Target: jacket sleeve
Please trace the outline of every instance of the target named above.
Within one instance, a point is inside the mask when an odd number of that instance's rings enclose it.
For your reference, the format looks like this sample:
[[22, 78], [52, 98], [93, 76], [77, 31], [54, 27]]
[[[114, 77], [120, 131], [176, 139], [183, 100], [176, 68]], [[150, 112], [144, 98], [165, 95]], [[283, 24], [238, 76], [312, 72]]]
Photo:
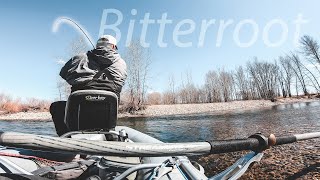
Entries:
[[72, 58], [63, 66], [60, 72], [60, 76], [64, 79], [71, 85], [77, 85], [85, 83], [91, 80], [96, 73], [96, 71], [89, 68], [88, 65], [88, 59], [86, 55], [80, 55]]

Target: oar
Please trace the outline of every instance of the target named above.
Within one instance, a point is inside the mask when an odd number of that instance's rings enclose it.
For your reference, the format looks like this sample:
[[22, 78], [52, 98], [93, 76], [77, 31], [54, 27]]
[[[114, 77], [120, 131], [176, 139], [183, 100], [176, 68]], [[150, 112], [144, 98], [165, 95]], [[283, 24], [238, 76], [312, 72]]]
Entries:
[[251, 136], [247, 139], [219, 141], [203, 142], [177, 143], [136, 143], [122, 142], [104, 141], [84, 140], [37, 135], [19, 133], [9, 132], [2, 132], [0, 135], [0, 145], [12, 147], [37, 150], [54, 151], [77, 153], [85, 154], [98, 155], [121, 156], [146, 157], [175, 156], [182, 156], [206, 154], [213, 154], [231, 152], [245, 150], [262, 151], [272, 145], [280, 145], [295, 142], [301, 140], [305, 140], [320, 137], [320, 132], [287, 136], [276, 138], [272, 135], [268, 138], [258, 134]]

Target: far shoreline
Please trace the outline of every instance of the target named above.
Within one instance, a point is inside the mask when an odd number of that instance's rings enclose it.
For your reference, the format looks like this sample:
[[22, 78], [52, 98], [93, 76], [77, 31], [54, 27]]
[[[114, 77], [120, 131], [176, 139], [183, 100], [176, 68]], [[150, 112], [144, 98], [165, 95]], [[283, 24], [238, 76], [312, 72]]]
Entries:
[[272, 102], [269, 100], [254, 100], [236, 101], [224, 102], [210, 103], [188, 104], [182, 104], [160, 105], [153, 105], [147, 106], [147, 109], [140, 111], [135, 114], [123, 113], [118, 115], [119, 118], [124, 118], [139, 117], [143, 118], [170, 117], [189, 116], [210, 115], [221, 115], [237, 113], [243, 113], [252, 111], [265, 110], [270, 109], [274, 106], [281, 105], [285, 105], [299, 103], [316, 102], [320, 102], [320, 99], [316, 98], [280, 98], [275, 101], [277, 102]]
[[[273, 106], [280, 105], [299, 103], [312, 102], [319, 102], [319, 99], [315, 98], [310, 99], [308, 98], [279, 98], [276, 102], [272, 102], [269, 100], [255, 100], [237, 101], [225, 102], [213, 103], [191, 104], [184, 104], [162, 105], [151, 105], [147, 106], [147, 109], [140, 111], [135, 114], [123, 113], [118, 113], [118, 118], [121, 119], [139, 117], [143, 118], [172, 117], [186, 116], [209, 115], [222, 115], [232, 113], [236, 113], [249, 112], [255, 110], [263, 110], [272, 108]], [[51, 116], [49, 112], [31, 112], [22, 112], [10, 114], [0, 114], [0, 120], [4, 120], [11, 121], [9, 120], [17, 121], [15, 120], [21, 121], [25, 120], [30, 121], [51, 121]]]

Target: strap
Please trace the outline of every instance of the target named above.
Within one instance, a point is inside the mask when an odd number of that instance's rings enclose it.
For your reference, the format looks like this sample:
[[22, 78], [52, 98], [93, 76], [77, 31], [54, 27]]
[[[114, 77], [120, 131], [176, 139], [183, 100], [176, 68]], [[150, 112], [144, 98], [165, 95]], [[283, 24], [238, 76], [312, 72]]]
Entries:
[[31, 173], [35, 175], [42, 176], [52, 171], [53, 171], [55, 170], [51, 167], [45, 167], [38, 169], [32, 172]]
[[80, 162], [76, 162], [66, 163], [61, 165], [48, 167], [44, 167], [36, 170], [32, 172], [32, 174], [42, 176], [50, 172], [55, 171], [59, 171], [64, 170], [77, 168], [82, 166], [80, 165], [86, 165], [88, 167], [95, 163], [95, 161], [78, 161]]

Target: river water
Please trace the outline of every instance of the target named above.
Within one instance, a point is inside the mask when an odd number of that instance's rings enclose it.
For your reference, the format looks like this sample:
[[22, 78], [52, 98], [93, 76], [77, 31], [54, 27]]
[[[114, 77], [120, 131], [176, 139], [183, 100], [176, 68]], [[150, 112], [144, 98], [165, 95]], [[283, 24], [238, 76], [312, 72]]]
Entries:
[[[258, 132], [267, 134], [274, 133], [278, 135], [301, 133], [308, 132], [319, 131], [320, 127], [320, 102], [309, 102], [305, 103], [300, 103], [275, 106], [267, 109], [250, 111], [237, 111], [222, 115], [215, 115], [205, 114], [186, 116], [178, 116], [147, 118], [127, 118], [118, 120], [118, 125], [127, 126], [138, 130], [166, 142], [182, 142], [201, 141], [217, 139], [238, 138], [244, 138]], [[50, 121], [4, 121], [0, 121], [1, 131], [9, 131], [56, 136], [53, 123]]]

